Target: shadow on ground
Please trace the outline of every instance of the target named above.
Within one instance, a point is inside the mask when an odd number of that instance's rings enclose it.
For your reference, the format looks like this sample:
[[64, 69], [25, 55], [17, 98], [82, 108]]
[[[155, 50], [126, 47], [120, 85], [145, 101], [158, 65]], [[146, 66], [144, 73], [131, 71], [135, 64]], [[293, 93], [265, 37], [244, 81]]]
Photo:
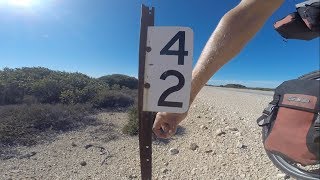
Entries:
[[171, 140], [175, 140], [175, 137], [177, 137], [185, 135], [186, 131], [186, 129], [184, 127], [180, 126], [178, 126], [177, 129], [176, 134], [172, 137], [168, 139], [164, 139], [156, 137], [155, 133], [154, 135], [153, 133], [153, 144], [156, 145], [165, 145], [169, 144]]

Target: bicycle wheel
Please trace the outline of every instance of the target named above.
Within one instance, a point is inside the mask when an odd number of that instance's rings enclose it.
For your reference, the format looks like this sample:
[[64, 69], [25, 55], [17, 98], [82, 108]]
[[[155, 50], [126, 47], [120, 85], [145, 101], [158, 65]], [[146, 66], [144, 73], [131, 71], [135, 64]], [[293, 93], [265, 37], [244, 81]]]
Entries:
[[[320, 178], [320, 161], [317, 162], [317, 164], [310, 166], [303, 166], [297, 163], [293, 162], [292, 162], [284, 157], [281, 156], [273, 153], [266, 150], [266, 154], [276, 167], [286, 174], [297, 179], [306, 180], [319, 180]], [[320, 80], [320, 71], [318, 70], [304, 75], [298, 78], [298, 79], [319, 80]], [[265, 125], [262, 130], [262, 135], [263, 143], [267, 137], [269, 133], [269, 128]]]

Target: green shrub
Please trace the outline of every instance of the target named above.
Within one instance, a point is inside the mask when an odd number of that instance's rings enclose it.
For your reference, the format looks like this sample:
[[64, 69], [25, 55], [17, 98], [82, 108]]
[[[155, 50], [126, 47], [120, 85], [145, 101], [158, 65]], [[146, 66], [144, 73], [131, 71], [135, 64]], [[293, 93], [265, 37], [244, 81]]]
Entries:
[[6, 83], [5, 85], [1, 84], [0, 85], [0, 105], [9, 104], [17, 104], [23, 102], [24, 92], [23, 88], [20, 87], [18, 82], [14, 81], [12, 82]]
[[62, 87], [59, 81], [52, 79], [43, 79], [36, 82], [34, 82], [34, 84], [32, 88], [32, 92], [39, 102], [44, 103], [57, 103], [59, 102], [59, 98], [62, 90]]
[[136, 106], [134, 106], [130, 108], [128, 112], [128, 121], [126, 125], [122, 128], [122, 132], [125, 134], [132, 135], [130, 136], [136, 135], [138, 134], [139, 128], [138, 111], [138, 110]]
[[99, 80], [100, 80], [109, 85], [110, 87], [117, 84], [118, 85], [122, 88], [125, 87], [132, 89], [137, 89], [138, 87], [138, 79], [126, 75], [118, 74], [112, 74], [114, 75], [109, 75], [100, 77]]
[[23, 88], [24, 93], [26, 94], [30, 94], [32, 89], [33, 83], [50, 76], [54, 71], [41, 67], [31, 67], [33, 68], [28, 67], [25, 67], [21, 68], [12, 69], [8, 68], [4, 68], [3, 70], [0, 70], [0, 85], [1, 83], [6, 86], [9, 83], [13, 83], [13, 82], [17, 83], [20, 88]]
[[[139, 132], [139, 123], [138, 114], [138, 110], [137, 106], [133, 106], [129, 108], [128, 113], [128, 121], [126, 125], [122, 128], [122, 131], [125, 135], [126, 134], [133, 136], [138, 134]], [[153, 122], [155, 118], [157, 113], [156, 112], [152, 112], [151, 116], [151, 118]]]
[[56, 105], [34, 104], [31, 105], [16, 105], [4, 106], [0, 107], [0, 144], [9, 145], [33, 145], [37, 143], [50, 135], [61, 132], [72, 130], [76, 128], [81, 127], [85, 125], [95, 123], [95, 119], [88, 117], [93, 112], [90, 105], [64, 105], [58, 104]]
[[129, 96], [125, 94], [120, 91], [112, 90], [105, 90], [97, 93], [97, 94], [93, 101], [93, 106], [96, 108], [110, 108], [127, 107], [131, 106], [134, 102], [134, 98]]
[[33, 68], [18, 68], [14, 69], [6, 68], [0, 71], [0, 105], [7, 105], [28, 103], [26, 104], [39, 103], [53, 104], [60, 103], [66, 104], [89, 103], [93, 103], [93, 105], [99, 108], [108, 108], [127, 107], [133, 104], [137, 97], [137, 89], [138, 81], [136, 78], [118, 74], [108, 76], [104, 76], [98, 79], [92, 78], [84, 74], [78, 73], [70, 73], [58, 71], [53, 71], [46, 68], [35, 67]]

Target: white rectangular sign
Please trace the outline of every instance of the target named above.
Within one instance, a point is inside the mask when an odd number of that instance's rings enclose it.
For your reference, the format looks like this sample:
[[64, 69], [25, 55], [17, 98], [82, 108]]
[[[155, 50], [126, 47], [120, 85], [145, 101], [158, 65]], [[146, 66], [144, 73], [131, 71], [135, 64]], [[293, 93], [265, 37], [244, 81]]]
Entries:
[[184, 27], [149, 27], [147, 37], [147, 48], [145, 66], [145, 84], [143, 102], [143, 111], [166, 112], [179, 113], [183, 113], [187, 111], [189, 106], [191, 82], [193, 54], [193, 32], [190, 28]]

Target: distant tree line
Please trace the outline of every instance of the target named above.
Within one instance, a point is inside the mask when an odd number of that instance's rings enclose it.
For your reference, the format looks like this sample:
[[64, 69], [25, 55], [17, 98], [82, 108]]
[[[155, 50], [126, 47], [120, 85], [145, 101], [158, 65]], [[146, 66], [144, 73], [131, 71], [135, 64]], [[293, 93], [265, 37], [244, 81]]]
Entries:
[[220, 87], [234, 88], [240, 88], [244, 89], [248, 87], [245, 86], [240, 84], [227, 84], [225, 85], [220, 85]]
[[234, 84], [218, 85], [219, 86], [215, 85], [206, 84], [206, 86], [219, 87], [231, 88], [246, 89], [256, 90], [267, 91], [274, 91], [274, 88], [270, 88], [254, 87], [247, 87], [243, 85], [239, 84]]
[[15, 69], [5, 68], [0, 71], [0, 105], [40, 103], [51, 104], [55, 104], [59, 103], [66, 104], [89, 103], [98, 108], [121, 107], [126, 107], [132, 105], [137, 95], [138, 80], [136, 78], [119, 74], [109, 75], [98, 78], [93, 78], [81, 73], [71, 73], [51, 70], [41, 67], [25, 67]]

